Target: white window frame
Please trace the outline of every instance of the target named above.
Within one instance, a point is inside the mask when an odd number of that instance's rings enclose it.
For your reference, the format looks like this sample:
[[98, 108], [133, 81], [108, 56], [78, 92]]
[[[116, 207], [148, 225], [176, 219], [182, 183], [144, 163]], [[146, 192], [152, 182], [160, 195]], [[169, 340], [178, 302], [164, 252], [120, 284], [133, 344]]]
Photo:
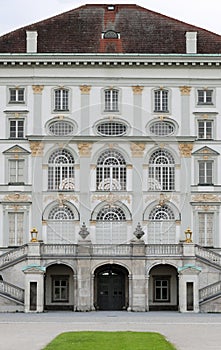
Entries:
[[[198, 139], [207, 139], [211, 140], [214, 139], [214, 120], [210, 119], [198, 119], [197, 122], [197, 131]], [[210, 123], [210, 127], [209, 125]]]
[[197, 105], [212, 105], [214, 104], [213, 100], [214, 96], [213, 97], [214, 93], [213, 89], [198, 89], [197, 92]]
[[[24, 184], [25, 182], [25, 159], [23, 158], [19, 158], [21, 159], [8, 159], [8, 170], [9, 184]], [[15, 165], [13, 168], [12, 165]]]
[[[9, 246], [19, 246], [24, 244], [25, 243], [25, 213], [23, 212], [17, 211], [19, 212], [8, 212], [8, 238]], [[22, 223], [18, 221], [20, 218], [22, 219]], [[21, 223], [22, 225], [22, 230], [20, 230], [21, 226], [20, 228]], [[13, 227], [11, 226], [13, 223]]]
[[106, 88], [102, 90], [102, 98], [103, 104], [102, 102], [103, 109], [103, 113], [114, 113], [119, 114], [120, 112], [120, 103], [121, 93], [119, 89], [118, 88], [114, 88], [110, 87], [112, 88]]
[[[50, 155], [48, 165], [48, 190], [64, 190], [73, 191], [74, 189], [74, 164], [75, 164], [73, 155], [68, 150], [62, 149], [57, 149]], [[63, 164], [62, 161], [62, 157], [64, 160]]]
[[214, 161], [210, 159], [211, 160], [199, 160], [198, 163], [198, 184], [201, 185], [208, 185], [212, 186], [214, 183]]
[[[25, 88], [23, 87], [9, 87], [9, 92], [8, 90], [9, 96], [9, 104], [24, 104], [25, 102]], [[12, 97], [13, 94], [13, 99]]]
[[66, 88], [57, 88], [53, 90], [54, 96], [53, 95], [54, 102], [54, 106], [53, 108], [56, 113], [58, 111], [69, 112], [70, 108], [70, 89]]
[[153, 92], [153, 96], [154, 112], [157, 113], [169, 113], [169, 90], [167, 89], [155, 89]]
[[[23, 118], [9, 118], [9, 138], [12, 139], [21, 139], [25, 138], [25, 119]], [[22, 123], [22, 135], [23, 136], [19, 135], [21, 132], [20, 127], [21, 129], [21, 126], [18, 125], [21, 123]], [[12, 122], [15, 123], [15, 127], [12, 126]], [[15, 134], [13, 135], [12, 136], [12, 131]], [[13, 129], [15, 130], [12, 130]]]
[[214, 222], [215, 214], [214, 212], [198, 212], [198, 244], [202, 246], [208, 246], [212, 247], [214, 244], [214, 228], [215, 220]]

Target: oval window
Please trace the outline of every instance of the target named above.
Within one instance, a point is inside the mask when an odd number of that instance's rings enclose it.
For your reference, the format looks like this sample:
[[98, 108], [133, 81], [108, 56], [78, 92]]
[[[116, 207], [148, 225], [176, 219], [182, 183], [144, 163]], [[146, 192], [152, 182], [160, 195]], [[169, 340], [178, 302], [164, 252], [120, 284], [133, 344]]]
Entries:
[[172, 135], [175, 131], [175, 127], [173, 123], [168, 121], [158, 121], [151, 124], [149, 130], [150, 128], [150, 133], [159, 136], [165, 136]]
[[105, 136], [121, 136], [125, 134], [127, 130], [127, 126], [125, 124], [117, 122], [107, 122], [103, 123], [100, 123], [97, 127], [97, 131], [100, 135]]
[[50, 124], [48, 128], [50, 134], [57, 136], [63, 136], [72, 135], [74, 131], [74, 127], [70, 122], [64, 121], [55, 121], [51, 123]]

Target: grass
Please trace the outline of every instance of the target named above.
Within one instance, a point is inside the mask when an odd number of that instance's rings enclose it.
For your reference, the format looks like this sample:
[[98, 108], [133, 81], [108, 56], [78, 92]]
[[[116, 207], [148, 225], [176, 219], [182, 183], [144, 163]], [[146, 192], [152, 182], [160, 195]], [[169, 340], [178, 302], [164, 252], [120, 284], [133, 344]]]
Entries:
[[175, 350], [175, 347], [167, 341], [162, 335], [158, 333], [148, 332], [101, 332], [84, 331], [80, 332], [71, 332], [63, 333], [59, 335], [50, 343], [42, 350], [108, 350], [112, 349], [117, 350]]

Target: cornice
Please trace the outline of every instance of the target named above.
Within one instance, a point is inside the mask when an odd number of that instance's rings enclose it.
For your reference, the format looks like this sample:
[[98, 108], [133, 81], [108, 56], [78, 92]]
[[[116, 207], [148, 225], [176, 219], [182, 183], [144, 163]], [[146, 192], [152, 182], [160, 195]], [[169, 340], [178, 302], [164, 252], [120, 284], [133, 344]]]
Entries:
[[123, 66], [127, 67], [136, 66], [150, 66], [148, 67], [161, 66], [168, 67], [173, 66], [180, 67], [192, 66], [190, 67], [198, 66], [196, 67], [203, 66], [207, 67], [214, 66], [221, 66], [221, 54], [147, 54], [35, 54], [31, 53], [15, 54], [4, 54], [4, 53], [0, 55], [0, 66], [40, 66], [78, 66], [82, 67], [89, 66]]

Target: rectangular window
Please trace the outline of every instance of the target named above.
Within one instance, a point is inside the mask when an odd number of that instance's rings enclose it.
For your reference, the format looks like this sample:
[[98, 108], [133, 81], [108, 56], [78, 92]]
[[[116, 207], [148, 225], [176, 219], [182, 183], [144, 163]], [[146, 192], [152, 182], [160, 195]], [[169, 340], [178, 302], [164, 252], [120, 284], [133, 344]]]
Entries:
[[199, 233], [199, 245], [204, 246], [213, 246], [213, 240], [214, 220], [214, 214], [212, 213], [198, 213], [198, 217]]
[[64, 275], [62, 276], [54, 276], [52, 279], [52, 301], [55, 302], [68, 302], [69, 300], [69, 276]]
[[23, 103], [24, 101], [24, 90], [25, 92], [24, 88], [10, 88], [9, 91], [9, 102], [12, 103]]
[[213, 137], [213, 121], [209, 120], [199, 120], [198, 123], [198, 138], [201, 139], [212, 139]]
[[119, 95], [119, 91], [114, 89], [110, 89], [112, 90], [106, 90], [105, 93], [105, 112], [110, 112], [108, 111], [117, 112], [119, 111], [118, 100]]
[[211, 104], [213, 103], [212, 98], [213, 91], [211, 90], [198, 90], [198, 104]]
[[166, 90], [158, 90], [154, 92], [154, 111], [157, 112], [168, 112], [168, 91]]
[[18, 119], [10, 119], [9, 122], [9, 137], [12, 138], [24, 138], [24, 120]]
[[166, 277], [155, 277], [154, 280], [154, 301], [157, 302], [169, 302], [170, 300], [170, 292], [169, 294], [170, 288], [170, 279]]
[[10, 159], [9, 162], [9, 183], [24, 183], [24, 173], [25, 169], [24, 164], [24, 159]]
[[8, 213], [9, 234], [9, 246], [15, 246], [22, 245], [24, 242], [24, 213], [18, 213], [12, 212], [14, 213]]
[[68, 111], [69, 109], [69, 91], [65, 89], [57, 89], [59, 90], [55, 90], [55, 96], [54, 94], [55, 102], [55, 110], [57, 111], [61, 110], [64, 111]]
[[211, 161], [199, 161], [199, 185], [212, 185], [213, 183], [213, 162]]

